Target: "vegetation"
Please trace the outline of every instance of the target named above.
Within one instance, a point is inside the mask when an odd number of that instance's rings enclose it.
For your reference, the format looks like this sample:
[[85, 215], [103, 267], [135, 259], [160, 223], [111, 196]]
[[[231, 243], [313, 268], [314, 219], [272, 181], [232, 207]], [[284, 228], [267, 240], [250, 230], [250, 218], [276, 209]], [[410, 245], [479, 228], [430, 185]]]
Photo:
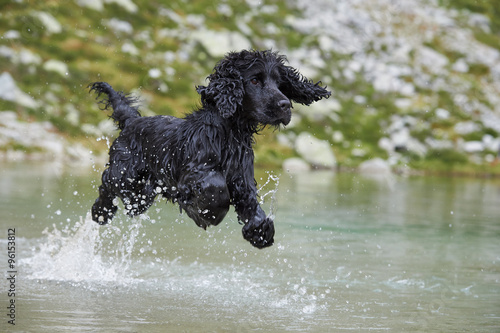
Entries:
[[[379, 90], [359, 71], [347, 78], [344, 69], [352, 55], [327, 52], [319, 47], [319, 39], [294, 27], [289, 18], [298, 18], [304, 14], [289, 1], [267, 0], [254, 7], [254, 1], [212, 0], [194, 1], [172, 0], [167, 3], [160, 1], [133, 0], [137, 10], [117, 1], [94, 1], [103, 8], [83, 6], [84, 1], [0, 2], [0, 73], [7, 72], [13, 77], [18, 87], [40, 103], [40, 108], [31, 108], [0, 99], [0, 111], [15, 110], [20, 119], [26, 121], [49, 121], [62, 133], [71, 138], [83, 140], [87, 144], [102, 135], [111, 136], [112, 132], [102, 132], [100, 125], [108, 116], [96, 105], [94, 97], [88, 94], [88, 83], [101, 80], [108, 81], [118, 89], [140, 95], [142, 114], [165, 114], [181, 116], [197, 106], [199, 98], [194, 88], [202, 83], [220, 57], [191, 35], [200, 31], [236, 31], [255, 48], [267, 48], [271, 42], [276, 50], [318, 49], [326, 65], [310, 79], [324, 80], [341, 106], [324, 117], [310, 117], [306, 111], [296, 111], [301, 120], [283, 131], [265, 130], [257, 139], [256, 162], [266, 166], [278, 166], [283, 159], [297, 155], [292, 146], [279, 145], [277, 138], [281, 135], [291, 138], [304, 131], [312, 132], [317, 138], [329, 141], [339, 163], [353, 168], [365, 160], [376, 157], [388, 158], [390, 154], [380, 147], [379, 141], [391, 135], [390, 129], [394, 122], [403, 119], [411, 120], [409, 135], [423, 144], [429, 137], [456, 143], [460, 141], [480, 141], [487, 135], [495, 138], [500, 135], [494, 128], [481, 124], [475, 110], [470, 112], [457, 105], [458, 94], [483, 106], [493, 108], [483, 89], [491, 77], [491, 68], [483, 63], [469, 63], [466, 70], [450, 74], [453, 80], [460, 80], [468, 85], [460, 92], [452, 91], [443, 85], [437, 89], [424, 87], [413, 75], [401, 75], [401, 79], [415, 87], [416, 95], [409, 97], [399, 92]], [[423, 153], [400, 150], [398, 164], [421, 170], [483, 170], [489, 173], [500, 173], [500, 168], [489, 163], [497, 152], [487, 150], [471, 155], [451, 148], [437, 149], [432, 148]], [[441, 6], [458, 10], [465, 18], [471, 13], [479, 13], [488, 18], [490, 31], [473, 26], [468, 27], [466, 18], [459, 23], [470, 29], [478, 42], [500, 50], [500, 0], [441, 0]], [[446, 39], [436, 36], [422, 45], [444, 56], [449, 63], [445, 70], [464, 57], [464, 53], [449, 48]], [[456, 133], [455, 124], [468, 121], [482, 125], [477, 130], [463, 134]], [[379, 47], [372, 43], [363, 51], [369, 54], [392, 52], [385, 44]], [[410, 53], [410, 67], [419, 59], [413, 49]], [[439, 80], [439, 74], [424, 72], [431, 81]], [[438, 108], [450, 113], [445, 118], [436, 115]], [[10, 143], [9, 149], [33, 150]], [[411, 107], [400, 107], [397, 103], [407, 100]], [[59, 69], [46, 65], [55, 59]], [[341, 140], [333, 138], [340, 133]]]

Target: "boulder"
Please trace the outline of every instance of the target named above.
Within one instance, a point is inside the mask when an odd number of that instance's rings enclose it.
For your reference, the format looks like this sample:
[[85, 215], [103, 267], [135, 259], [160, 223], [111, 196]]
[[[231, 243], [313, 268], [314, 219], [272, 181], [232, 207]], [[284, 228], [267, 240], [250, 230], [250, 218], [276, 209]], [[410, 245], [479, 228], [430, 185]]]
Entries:
[[43, 68], [47, 71], [56, 73], [63, 77], [68, 75], [68, 66], [63, 62], [58, 60], [50, 59], [43, 64]]
[[211, 56], [216, 57], [223, 57], [227, 53], [233, 50], [247, 49], [251, 47], [250, 41], [240, 33], [232, 31], [221, 31], [201, 30], [196, 30], [191, 35], [192, 40], [200, 43]]
[[310, 170], [310, 166], [307, 162], [300, 158], [288, 158], [290, 159], [286, 159], [283, 163], [283, 169], [286, 171], [290, 173], [303, 172], [308, 171]]
[[43, 26], [45, 31], [49, 34], [57, 34], [62, 32], [62, 25], [58, 22], [56, 18], [50, 14], [46, 12], [40, 11], [32, 13], [34, 14], [32, 15], [37, 18]]
[[34, 100], [31, 96], [25, 93], [18, 88], [13, 78], [8, 72], [3, 72], [5, 73], [0, 74], [0, 99], [7, 100], [28, 108], [37, 108], [39, 104], [38, 102]]
[[105, 0], [105, 3], [114, 3], [120, 6], [126, 10], [130, 13], [136, 13], [138, 10], [138, 6], [131, 0]]
[[380, 158], [376, 158], [369, 160], [365, 161], [359, 165], [359, 172], [365, 174], [379, 174], [383, 175], [390, 174], [391, 172], [391, 168], [388, 162]]
[[484, 146], [483, 142], [479, 141], [468, 141], [463, 143], [463, 150], [468, 153], [476, 153], [481, 152], [484, 150]]
[[336, 159], [331, 149], [329, 142], [324, 140], [319, 140], [309, 133], [305, 132], [301, 132], [297, 137], [295, 143], [295, 148], [298, 154], [306, 161], [314, 166], [324, 168], [334, 168], [336, 165]]

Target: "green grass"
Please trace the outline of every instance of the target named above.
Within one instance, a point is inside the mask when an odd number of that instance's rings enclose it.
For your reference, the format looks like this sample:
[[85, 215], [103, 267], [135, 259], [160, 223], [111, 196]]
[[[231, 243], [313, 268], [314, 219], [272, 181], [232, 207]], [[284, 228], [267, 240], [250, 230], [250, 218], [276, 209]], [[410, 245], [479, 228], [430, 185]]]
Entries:
[[[18, 111], [20, 119], [52, 122], [60, 132], [76, 140], [89, 140], [78, 125], [71, 124], [65, 117], [64, 105], [71, 104], [77, 109], [81, 123], [97, 124], [108, 117], [108, 113], [101, 111], [96, 105], [95, 95], [88, 94], [87, 85], [94, 81], [108, 81], [119, 90], [128, 92], [139, 87], [150, 103], [147, 107], [155, 113], [181, 116], [199, 105], [199, 97], [195, 89], [211, 72], [217, 58], [210, 55], [199, 45], [193, 44], [188, 58], [179, 55], [188, 42], [179, 36], [160, 37], [160, 29], [178, 29], [179, 24], [165, 16], [159, 15], [162, 10], [171, 10], [185, 20], [188, 15], [199, 15], [210, 30], [238, 30], [237, 20], [246, 15], [246, 25], [253, 31], [248, 37], [253, 43], [253, 47], [260, 48], [259, 40], [270, 39], [275, 42], [275, 49], [319, 48], [318, 41], [284, 23], [287, 16], [302, 16], [301, 12], [284, 1], [272, 0], [262, 1], [261, 5], [273, 5], [277, 12], [270, 14], [250, 15], [253, 11], [246, 2], [231, 0], [223, 2], [208, 0], [193, 1], [173, 0], [168, 2], [139, 0], [133, 1], [139, 8], [138, 13], [130, 13], [116, 3], [106, 3], [102, 12], [79, 6], [75, 1], [65, 2], [57, 1], [0, 2], [0, 37], [8, 30], [18, 30], [22, 38], [15, 40], [0, 40], [2, 44], [16, 51], [28, 50], [40, 56], [42, 63], [54, 58], [67, 64], [70, 75], [64, 76], [43, 70], [42, 65], [13, 64], [4, 58], [0, 58], [0, 73], [9, 71], [19, 88], [43, 104], [38, 110], [27, 109], [13, 103], [1, 101], [0, 109]], [[342, 61], [351, 59], [351, 55], [323, 54], [328, 66], [312, 80], [328, 81], [334, 97], [340, 101], [341, 108], [335, 121], [328, 117], [318, 122], [305, 117], [295, 128], [285, 130], [298, 134], [303, 131], [312, 132], [317, 138], [330, 141], [340, 164], [349, 167], [357, 165], [367, 158], [379, 157], [387, 158], [387, 153], [378, 147], [378, 141], [388, 134], [383, 131], [390, 122], [390, 116], [407, 114], [431, 124], [430, 128], [414, 128], [411, 134], [422, 142], [437, 129], [451, 136], [455, 122], [474, 119], [474, 114], [465, 113], [454, 101], [454, 95], [446, 91], [433, 91], [417, 88], [417, 93], [431, 101], [405, 111], [399, 110], [393, 102], [402, 96], [392, 93], [385, 94], [378, 92], [360, 75], [353, 81], [328, 77], [332, 73], [343, 71]], [[477, 40], [500, 50], [500, 0], [441, 0], [443, 6], [484, 14], [490, 18], [493, 33], [489, 34], [477, 28], [472, 30]], [[410, 164], [417, 169], [453, 170], [473, 166], [466, 156], [447, 151], [433, 151], [424, 157], [404, 153]], [[280, 166], [283, 159], [296, 155], [292, 149], [280, 146], [276, 141], [276, 132], [267, 129], [262, 136], [257, 136], [256, 163], [265, 166]], [[488, 67], [481, 64], [470, 64], [468, 73], [456, 74], [470, 82], [471, 88], [464, 93], [491, 107], [484, 96], [483, 81], [490, 75]], [[63, 33], [49, 35], [39, 20], [31, 14], [36, 11], [48, 12], [62, 24]], [[425, 45], [447, 56], [451, 64], [465, 54], [449, 50], [440, 38], [436, 37]], [[133, 34], [115, 33], [105, 24], [111, 18], [127, 21], [135, 28]], [[158, 68], [165, 72], [165, 67], [173, 67], [176, 74], [153, 79], [148, 76], [148, 69]], [[133, 43], [141, 53], [135, 57], [124, 53], [120, 49], [125, 42]], [[436, 120], [432, 112], [437, 106], [450, 111], [450, 119]], [[465, 140], [479, 140], [484, 134], [499, 135], [492, 129], [486, 128], [482, 131], [465, 136]], [[231, 7], [232, 15], [221, 15], [216, 8], [221, 2]], [[168, 50], [179, 56], [171, 63], [167, 64], [162, 60]], [[350, 151], [358, 146], [365, 150], [365, 157], [353, 157]], [[332, 143], [333, 131], [340, 131], [344, 137], [344, 142]], [[272, 24], [278, 28], [277, 33], [268, 35], [265, 26]], [[354, 102], [353, 97], [358, 95], [365, 97], [367, 102], [361, 105]], [[152, 43], [141, 39], [145, 31], [150, 35]], [[168, 92], [157, 90], [162, 83], [168, 86]], [[413, 77], [409, 76], [405, 80], [412, 83]]]

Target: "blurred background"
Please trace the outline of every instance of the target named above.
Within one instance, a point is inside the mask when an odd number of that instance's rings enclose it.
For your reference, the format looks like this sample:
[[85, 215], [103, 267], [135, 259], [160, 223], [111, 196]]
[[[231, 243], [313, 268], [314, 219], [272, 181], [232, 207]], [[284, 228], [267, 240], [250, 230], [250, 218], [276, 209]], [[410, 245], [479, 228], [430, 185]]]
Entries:
[[308, 107], [295, 107], [291, 125], [278, 131], [267, 130], [257, 138], [256, 163], [263, 167], [275, 167], [292, 157], [292, 167], [356, 168], [365, 162], [375, 160], [374, 168], [470, 174], [499, 174], [498, 155], [500, 141], [500, 0], [369, 1], [289, 0], [204, 1], [86, 0], [56, 1], [0, 0], [0, 160], [41, 159], [88, 162], [91, 153], [97, 156], [104, 154], [107, 148], [105, 138], [112, 138], [116, 132], [106, 113], [100, 110], [93, 95], [88, 94], [88, 84], [98, 80], [107, 81], [118, 89], [140, 96], [143, 115], [164, 114], [181, 116], [199, 105], [199, 98], [194, 88], [205, 81], [217, 61], [230, 51], [248, 48], [277, 50], [286, 55], [290, 64], [310, 79], [320, 80], [332, 90], [332, 97]]
[[[500, 332], [500, 177], [441, 177], [445, 175], [491, 176], [500, 174], [500, 0], [262, 0], [68, 0], [0, 0], [0, 228], [5, 234], [0, 239], [0, 272], [7, 272], [7, 229], [16, 229], [17, 294], [15, 299], [18, 331], [31, 332], [353, 332]], [[311, 80], [324, 82], [332, 91], [332, 97], [305, 107], [295, 106], [291, 123], [285, 129], [266, 129], [256, 137], [256, 178], [265, 213], [275, 216], [275, 246], [259, 251], [243, 240], [235, 212], [231, 211], [221, 224], [204, 232], [174, 206], [160, 200], [145, 214], [131, 220], [121, 208], [111, 225], [99, 227], [89, 216], [110, 142], [118, 134], [114, 125], [88, 90], [89, 83], [105, 80], [118, 89], [140, 97], [141, 113], [182, 116], [200, 105], [195, 86], [205, 83], [215, 64], [229, 51], [248, 48], [273, 49], [287, 56], [290, 64]], [[315, 172], [286, 172], [282, 170], [324, 168]], [[0, 332], [13, 329], [4, 318], [0, 323]], [[331, 169], [363, 171], [335, 173]]]

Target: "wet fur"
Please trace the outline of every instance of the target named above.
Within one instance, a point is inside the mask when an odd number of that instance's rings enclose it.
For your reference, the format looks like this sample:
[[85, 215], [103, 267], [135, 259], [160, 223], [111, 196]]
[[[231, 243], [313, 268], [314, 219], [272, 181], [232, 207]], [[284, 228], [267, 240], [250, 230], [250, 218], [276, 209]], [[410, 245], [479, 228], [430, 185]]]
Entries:
[[90, 85], [90, 90], [107, 97], [101, 100], [105, 109], [110, 107], [114, 110], [111, 116], [122, 131], [110, 148], [108, 168], [104, 170], [98, 198], [92, 208], [92, 219], [101, 224], [107, 224], [117, 211], [116, 198], [121, 198], [130, 217], [141, 214], [151, 206], [158, 195], [178, 204], [197, 225], [203, 228], [220, 223], [228, 212], [230, 205], [234, 206], [240, 222], [244, 224], [242, 231], [244, 238], [258, 249], [273, 245], [274, 225], [259, 205], [253, 165], [254, 155], [252, 147], [254, 134], [267, 125], [274, 126], [287, 125], [291, 119], [291, 101], [307, 105], [322, 98], [328, 98], [331, 94], [324, 87], [305, 78], [295, 69], [286, 65], [286, 57], [270, 51], [242, 51], [230, 53], [218, 63], [209, 77], [209, 85], [196, 88], [201, 97], [202, 106], [184, 118], [165, 116], [141, 117], [134, 99], [114, 89], [106, 82], [97, 82]]

